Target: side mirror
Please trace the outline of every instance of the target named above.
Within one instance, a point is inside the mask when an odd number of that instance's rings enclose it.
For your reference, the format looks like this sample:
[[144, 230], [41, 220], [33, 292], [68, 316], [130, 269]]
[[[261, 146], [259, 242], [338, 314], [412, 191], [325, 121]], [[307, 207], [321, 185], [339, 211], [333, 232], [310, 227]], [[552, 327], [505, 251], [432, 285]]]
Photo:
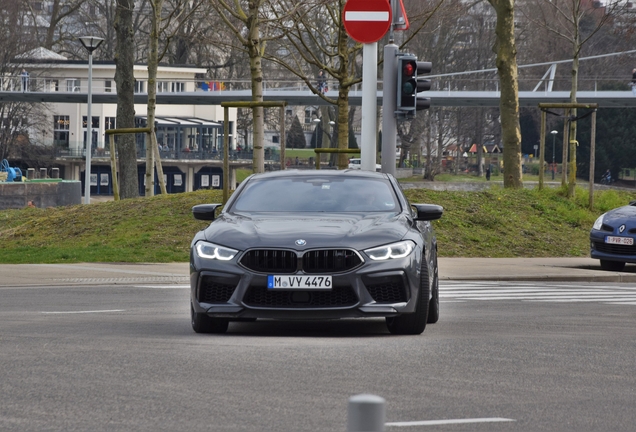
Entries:
[[436, 220], [441, 218], [443, 214], [443, 207], [438, 205], [430, 204], [413, 204], [413, 206], [417, 211], [417, 215], [416, 220], [421, 221], [427, 221]]
[[213, 221], [215, 218], [215, 212], [217, 208], [222, 206], [222, 204], [214, 203], [216, 204], [202, 204], [194, 206], [192, 208], [193, 217], [198, 220], [204, 220]]

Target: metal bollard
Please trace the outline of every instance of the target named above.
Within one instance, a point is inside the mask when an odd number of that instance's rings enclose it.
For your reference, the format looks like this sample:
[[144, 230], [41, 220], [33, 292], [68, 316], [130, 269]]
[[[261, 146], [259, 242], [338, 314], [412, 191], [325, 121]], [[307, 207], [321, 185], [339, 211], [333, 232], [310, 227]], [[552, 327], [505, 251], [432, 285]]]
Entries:
[[35, 168], [28, 168], [27, 171], [27, 179], [32, 180], [35, 178]]
[[51, 177], [55, 179], [58, 179], [59, 177], [59, 168], [52, 168], [51, 171]]
[[40, 179], [46, 179], [47, 177], [47, 169], [45, 168], [40, 168]]
[[365, 394], [362, 394], [349, 397], [348, 408], [347, 432], [381, 432], [385, 431], [385, 399], [377, 395]]

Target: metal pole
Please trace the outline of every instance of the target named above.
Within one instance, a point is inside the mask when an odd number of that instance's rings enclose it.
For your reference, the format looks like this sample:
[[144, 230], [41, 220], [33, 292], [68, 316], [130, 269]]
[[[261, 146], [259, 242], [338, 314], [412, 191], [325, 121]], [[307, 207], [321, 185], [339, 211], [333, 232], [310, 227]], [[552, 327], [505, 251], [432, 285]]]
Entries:
[[377, 42], [363, 44], [363, 64], [361, 124], [361, 170], [371, 171], [375, 171], [376, 157], [376, 133], [377, 115], [376, 111], [377, 107]]
[[544, 185], [544, 175], [545, 153], [545, 143], [546, 121], [546, 110], [541, 110], [540, 142], [539, 159], [539, 165], [540, 163], [539, 172], [539, 190], [542, 190]]
[[89, 51], [88, 83], [87, 119], [87, 133], [86, 156], [85, 183], [85, 204], [90, 204], [90, 189], [91, 167], [92, 136], [92, 115], [91, 111], [92, 99], [92, 52]]
[[555, 173], [556, 169], [555, 160], [555, 143], [556, 131], [552, 131], [553, 139], [552, 166], [552, 180], [555, 180]]
[[385, 431], [385, 399], [379, 396], [370, 394], [360, 394], [349, 398], [348, 411], [347, 432], [380, 432]]
[[590, 159], [589, 182], [589, 209], [594, 211], [594, 181], [595, 163], [596, 129], [596, 110], [594, 110], [592, 114], [591, 121], [591, 128], [590, 151]]
[[397, 123], [395, 114], [397, 99], [397, 65], [398, 61], [397, 56], [399, 47], [392, 43], [384, 46], [383, 71], [383, 94], [382, 117], [382, 139], [381, 158], [382, 172], [395, 175], [396, 171], [396, 164], [395, 162], [396, 150]]

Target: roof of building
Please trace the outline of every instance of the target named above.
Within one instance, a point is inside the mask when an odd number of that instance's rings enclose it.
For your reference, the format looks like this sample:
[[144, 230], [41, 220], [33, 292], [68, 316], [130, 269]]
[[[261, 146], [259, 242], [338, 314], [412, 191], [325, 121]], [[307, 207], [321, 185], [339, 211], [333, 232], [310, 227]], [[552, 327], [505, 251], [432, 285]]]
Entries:
[[28, 59], [31, 60], [68, 60], [66, 57], [56, 53], [43, 47], [39, 47], [16, 56], [16, 58], [24, 60]]

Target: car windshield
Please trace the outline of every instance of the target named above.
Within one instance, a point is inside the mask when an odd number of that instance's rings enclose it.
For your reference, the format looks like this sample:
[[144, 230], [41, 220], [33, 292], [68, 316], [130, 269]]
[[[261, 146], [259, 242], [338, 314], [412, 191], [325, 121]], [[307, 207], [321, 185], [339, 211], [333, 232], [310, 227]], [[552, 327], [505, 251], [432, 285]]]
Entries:
[[346, 177], [314, 176], [310, 177], [290, 177], [255, 179], [249, 182], [237, 198], [230, 211], [243, 212], [393, 212], [400, 208], [399, 203], [389, 182], [381, 179], [377, 179]]

